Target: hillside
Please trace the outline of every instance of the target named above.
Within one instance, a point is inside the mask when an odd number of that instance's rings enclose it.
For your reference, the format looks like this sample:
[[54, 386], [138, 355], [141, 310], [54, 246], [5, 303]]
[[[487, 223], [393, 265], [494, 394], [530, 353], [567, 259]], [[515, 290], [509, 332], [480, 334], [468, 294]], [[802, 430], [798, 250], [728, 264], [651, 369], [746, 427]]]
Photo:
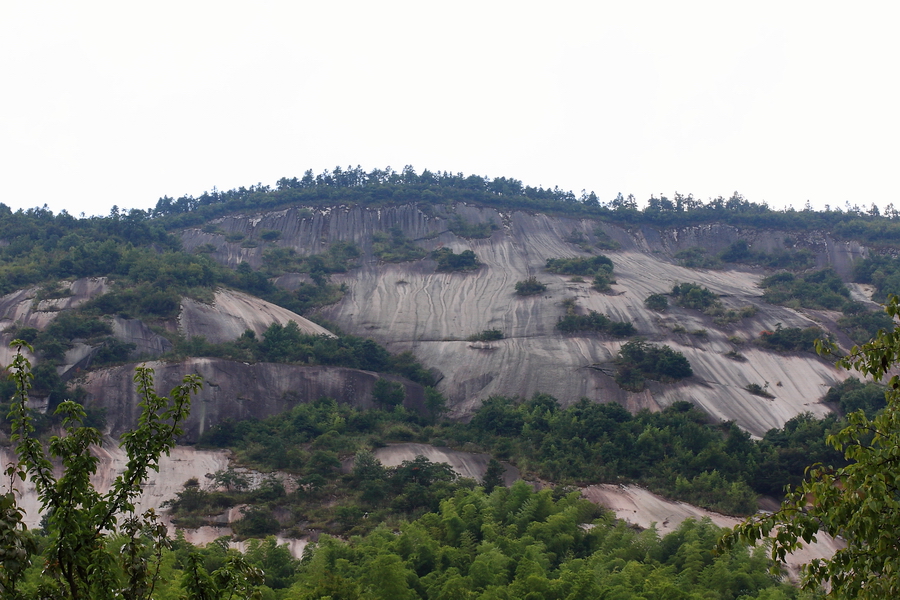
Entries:
[[[773, 503], [785, 484], [799, 481], [808, 462], [841, 460], [822, 443], [846, 409], [878, 410], [879, 389], [853, 380], [814, 350], [813, 338], [831, 338], [841, 354], [885, 324], [875, 300], [900, 287], [900, 267], [884, 241], [895, 220], [810, 213], [803, 218], [737, 202], [724, 213], [714, 203], [671, 215], [547, 196], [533, 202], [501, 196], [497, 202], [452, 188], [440, 202], [414, 186], [395, 183], [393, 196], [376, 202], [354, 190], [315, 188], [316, 202], [294, 202], [296, 188], [236, 194], [177, 212], [175, 202], [144, 213], [83, 221], [39, 212], [0, 215], [2, 359], [11, 361], [10, 340], [20, 338], [32, 344], [35, 381], [30, 400], [42, 435], [60, 428], [51, 411], [67, 396], [86, 404], [88, 424], [101, 426], [109, 444], [136, 424], [140, 399], [131, 377], [140, 363], [153, 367], [161, 393], [193, 373], [205, 381], [164, 475], [148, 484], [141, 506], [168, 505], [166, 523], [192, 529], [189, 539], [202, 543], [222, 534], [254, 537], [276, 532], [298, 552], [321, 534], [365, 535], [381, 523], [396, 528], [442, 506], [441, 501], [481, 485], [508, 485], [521, 475], [559, 500], [571, 488], [644, 528], [663, 517], [659, 531], [679, 536], [681, 519], [708, 516], [721, 525]], [[96, 484], [103, 488], [123, 463], [122, 451], [103, 450]], [[232, 489], [233, 467], [252, 475], [245, 487]], [[38, 504], [30, 491], [21, 500], [32, 513]], [[230, 458], [192, 445], [230, 449]], [[838, 546], [830, 539], [816, 552], [831, 553]]]
[[[757, 436], [804, 411], [822, 415], [830, 410], [818, 402], [830, 386], [846, 376], [812, 353], [782, 355], [750, 347], [740, 349], [747, 361], [735, 362], [724, 355], [736, 347], [728, 339], [737, 336], [749, 340], [781, 323], [785, 327], [823, 326], [846, 344], [850, 342], [831, 324], [837, 315], [811, 310], [800, 311], [764, 303], [758, 284], [770, 271], [744, 266], [723, 270], [689, 269], [676, 265], [675, 253], [696, 246], [719, 252], [738, 239], [748, 239], [759, 252], [783, 247], [789, 232], [745, 230], [723, 225], [662, 230], [646, 227], [627, 229], [607, 224], [602, 229], [620, 248], [602, 251], [614, 261], [616, 282], [609, 293], [594, 292], [589, 281], [574, 284], [569, 277], [545, 272], [546, 259], [589, 255], [570, 239], [583, 238], [593, 247], [597, 222], [513, 211], [509, 213], [458, 205], [453, 212], [474, 223], [494, 223], [499, 226], [486, 239], [466, 239], [447, 230], [448, 218], [427, 214], [413, 204], [379, 209], [338, 206], [314, 213], [289, 210], [259, 215], [233, 215], [214, 222], [223, 232], [210, 235], [197, 228], [180, 233], [186, 250], [212, 243], [214, 258], [232, 267], [243, 261], [258, 267], [270, 247], [290, 248], [301, 254], [339, 242], [355, 243], [361, 250], [360, 266], [331, 279], [349, 289], [339, 303], [319, 309], [318, 314], [349, 332], [377, 340], [392, 351], [411, 350], [423, 364], [440, 372], [439, 388], [449, 400], [453, 415], [464, 418], [486, 397], [497, 394], [528, 397], [537, 392], [549, 393], [567, 404], [585, 396], [596, 401], [617, 401], [632, 410], [657, 409], [678, 400], [694, 401], [718, 420], [733, 420]], [[686, 355], [694, 369], [695, 376], [678, 384], [649, 386], [642, 394], [622, 390], [609, 374], [621, 341], [595, 335], [565, 336], [553, 328], [565, 311], [561, 301], [574, 297], [581, 311], [596, 310], [615, 320], [632, 321], [640, 335], [654, 342], [664, 342]], [[372, 234], [394, 228], [429, 252], [438, 248], [474, 251], [482, 265], [474, 272], [436, 273], [433, 259], [384, 264], [372, 254]], [[695, 282], [720, 295], [727, 307], [756, 306], [757, 316], [725, 327], [716, 327], [711, 318], [695, 310], [671, 307], [663, 314], [646, 309], [642, 300], [652, 293], [667, 293], [677, 282]], [[814, 252], [817, 267], [831, 266], [848, 277], [855, 259], [866, 256], [866, 249], [858, 243], [836, 241], [826, 234], [810, 234], [795, 243]], [[248, 249], [225, 239], [235, 233], [254, 240], [261, 231], [279, 231], [278, 241]], [[513, 284], [534, 275], [548, 286], [543, 295], [517, 298]], [[487, 329], [500, 329], [505, 338], [488, 344], [469, 343], [465, 338]], [[744, 390], [749, 383], [777, 385], [774, 399], [761, 398]], [[673, 331], [679, 325], [688, 331], [707, 330], [703, 338]], [[864, 289], [856, 287], [855, 298], [867, 300]]]

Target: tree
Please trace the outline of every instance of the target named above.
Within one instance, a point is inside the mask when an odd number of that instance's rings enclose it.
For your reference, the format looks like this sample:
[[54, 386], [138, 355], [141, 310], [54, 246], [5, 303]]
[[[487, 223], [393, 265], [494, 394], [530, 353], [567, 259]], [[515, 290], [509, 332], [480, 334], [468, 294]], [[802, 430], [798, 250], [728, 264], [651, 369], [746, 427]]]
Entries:
[[501, 463], [492, 457], [489, 461], [482, 483], [485, 490], [485, 493], [490, 494], [496, 487], [504, 485], [504, 476], [505, 470]]
[[[900, 377], [894, 375], [889, 379], [885, 393], [886, 409], [870, 419], [861, 409], [847, 416], [847, 427], [828, 437], [827, 442], [845, 455], [850, 464], [839, 468], [821, 464], [810, 466], [805, 482], [788, 492], [780, 510], [770, 515], [756, 515], [740, 525], [722, 541], [726, 547], [739, 541], [755, 543], [767, 538], [772, 541], [770, 551], [772, 559], [783, 563], [786, 554], [815, 539], [819, 532], [844, 539], [847, 546], [830, 558], [814, 560], [802, 569], [802, 583], [805, 588], [830, 587], [829, 598], [880, 599], [892, 597], [900, 590], [900, 426]], [[840, 366], [857, 371], [880, 382], [900, 360], [900, 328], [881, 332], [870, 342], [852, 349], [851, 353], [837, 361]], [[894, 319], [900, 315], [900, 297], [890, 296], [884, 310]], [[828, 353], [833, 349], [820, 342], [819, 352]]]
[[385, 409], [391, 409], [402, 404], [405, 399], [405, 390], [402, 384], [398, 382], [394, 382], [381, 378], [375, 381], [373, 388], [372, 397], [374, 402], [381, 407]]
[[[97, 471], [98, 460], [90, 449], [103, 443], [98, 429], [82, 425], [86, 412], [80, 404], [66, 400], [55, 410], [62, 423], [62, 435], [50, 437], [46, 452], [41, 441], [33, 436], [35, 429], [27, 403], [33, 375], [22, 350], [32, 348], [20, 340], [13, 340], [16, 355], [9, 369], [16, 388], [9, 417], [18, 462], [7, 469], [6, 475], [24, 480], [28, 475], [35, 485], [44, 517], [45, 541], [42, 545], [46, 565], [41, 578], [42, 596], [68, 599], [151, 598], [158, 577], [163, 549], [168, 546], [165, 526], [159, 523], [152, 508], [141, 515], [134, 515], [134, 500], [139, 496], [151, 470], [158, 470], [161, 455], [170, 453], [190, 411], [190, 396], [200, 390], [201, 380], [197, 375], [189, 375], [171, 391], [171, 400], [154, 393], [152, 368], [138, 367], [134, 377], [141, 400], [141, 412], [136, 429], [123, 435], [121, 441], [129, 459], [125, 471], [116, 478], [108, 492], [102, 494], [93, 487], [89, 478]], [[36, 557], [37, 548], [30, 533], [21, 522], [22, 511], [17, 506], [14, 491], [0, 497], [0, 537], [3, 543], [0, 589], [3, 598], [20, 598], [19, 577]], [[219, 573], [224, 586], [243, 586], [258, 573], [242, 569]], [[227, 588], [216, 585], [214, 596], [208, 589], [203, 597], [219, 597]], [[61, 463], [62, 474], [57, 478], [51, 458]], [[124, 538], [124, 544], [119, 551], [111, 541]]]

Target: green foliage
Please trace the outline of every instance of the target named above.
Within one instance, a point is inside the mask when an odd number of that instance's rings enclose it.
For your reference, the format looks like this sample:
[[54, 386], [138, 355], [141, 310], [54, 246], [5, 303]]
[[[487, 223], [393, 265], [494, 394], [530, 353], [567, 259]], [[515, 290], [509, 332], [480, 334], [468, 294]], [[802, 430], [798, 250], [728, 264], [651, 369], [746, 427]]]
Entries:
[[719, 255], [719, 259], [724, 262], [753, 264], [775, 269], [804, 270], [815, 266], [815, 255], [807, 249], [793, 250], [777, 250], [772, 253], [755, 252], [751, 250], [748, 241], [741, 239], [734, 242]]
[[174, 356], [210, 356], [241, 360], [339, 366], [400, 375], [426, 386], [435, 384], [433, 375], [420, 364], [409, 351], [392, 356], [383, 347], [372, 340], [349, 335], [337, 337], [321, 334], [309, 334], [302, 332], [297, 324], [292, 321], [285, 325], [274, 323], [263, 333], [263, 340], [258, 340], [250, 330], [234, 342], [219, 344], [208, 343], [202, 336], [196, 336], [188, 340], [182, 339], [177, 341]]
[[486, 494], [490, 494], [495, 488], [504, 484], [504, 478], [505, 470], [501, 463], [492, 457], [489, 461], [483, 480], [483, 486]]
[[706, 249], [699, 247], [693, 247], [678, 252], [673, 256], [678, 260], [680, 265], [685, 267], [698, 269], [702, 268], [707, 269], [719, 269], [723, 267], [722, 262], [719, 258], [707, 255]]
[[480, 265], [475, 254], [472, 250], [465, 250], [458, 254], [447, 248], [442, 248], [433, 251], [431, 256], [437, 263], [437, 271], [441, 272], [464, 271], [477, 269]]
[[498, 329], [488, 329], [476, 334], [472, 335], [467, 338], [467, 341], [496, 341], [504, 338], [503, 332]]
[[862, 344], [872, 339], [881, 331], [889, 331], [894, 325], [894, 321], [882, 311], [869, 311], [862, 303], [847, 302], [843, 308], [845, 314], [837, 322], [838, 326], [857, 344]]
[[604, 255], [598, 255], [591, 257], [580, 257], [551, 259], [547, 259], [546, 266], [547, 271], [553, 273], [586, 276], [593, 276], [602, 275], [611, 276], [613, 272], [613, 261]]
[[718, 555], [713, 553], [719, 530], [708, 521], [687, 521], [661, 540], [654, 530], [641, 533], [609, 518], [575, 492], [556, 495], [551, 489], [535, 492], [521, 481], [510, 488], [496, 488], [490, 495], [481, 490], [464, 491], [442, 502], [434, 513], [427, 514], [395, 531], [383, 526], [367, 535], [344, 542], [325, 536], [309, 547], [308, 556], [302, 561], [289, 597], [303, 599], [324, 598], [388, 598], [402, 600], [421, 598], [524, 598], [718, 598], [724, 600], [759, 598], [775, 599], [793, 597], [790, 588], [766, 574], [767, 562], [759, 555], [740, 548]]
[[779, 323], [774, 331], [762, 331], [755, 341], [761, 347], [782, 352], [815, 352], [815, 345], [818, 339], [829, 339], [828, 334], [817, 327], [801, 328], [785, 328]]
[[[770, 539], [769, 553], [774, 560], [783, 562], [787, 553], [815, 539], [820, 531], [845, 541], [846, 545], [831, 557], [814, 560], [802, 568], [802, 585], [810, 590], [828, 585], [831, 596], [840, 598], [879, 599], [890, 597], [900, 584], [900, 556], [895, 550], [900, 529], [900, 506], [895, 491], [900, 485], [900, 474], [894, 466], [900, 441], [900, 422], [898, 410], [900, 399], [900, 378], [892, 376], [887, 383], [886, 409], [870, 419], [862, 410], [849, 414], [846, 426], [828, 437], [827, 442], [836, 450], [843, 453], [847, 463], [841, 466], [826, 463], [811, 465], [806, 480], [788, 493], [779, 511], [750, 518], [725, 539], [724, 547], [738, 541], [754, 543], [766, 538]], [[855, 370], [878, 381], [882, 380], [900, 359], [900, 337], [895, 329], [880, 333], [870, 342], [854, 349], [851, 354], [838, 361], [842, 367]], [[900, 300], [892, 295], [886, 307], [887, 314], [894, 318], [900, 315]]]
[[721, 306], [718, 296], [707, 288], [694, 283], [681, 283], [674, 286], [672, 290], [672, 295], [677, 305], [688, 308], [704, 311]]
[[645, 299], [644, 304], [648, 309], [661, 312], [666, 310], [668, 307], [668, 300], [666, 296], [662, 294], [655, 293], [650, 295]]
[[587, 315], [568, 314], [560, 318], [556, 325], [556, 329], [567, 334], [574, 334], [584, 332], [593, 332], [606, 333], [614, 337], [628, 337], [637, 333], [632, 323], [626, 322], [612, 321], [608, 316], [589, 309]]
[[326, 252], [321, 254], [299, 255], [294, 249], [281, 247], [268, 249], [263, 256], [265, 274], [271, 277], [290, 272], [295, 273], [318, 273], [322, 274], [343, 273], [357, 266], [360, 251], [354, 243], [339, 241], [331, 244]]
[[[199, 377], [191, 375], [171, 391], [171, 399], [155, 395], [151, 368], [137, 368], [135, 375], [141, 410], [137, 428], [123, 435], [121, 441], [129, 460], [124, 472], [113, 481], [108, 492], [101, 494], [92, 486], [91, 477], [97, 470], [98, 460], [90, 448], [102, 445], [102, 437], [96, 429], [83, 425], [86, 411], [78, 404], [69, 400], [60, 404], [56, 412], [62, 417], [62, 435], [52, 437], [46, 447], [33, 436], [35, 429], [27, 404], [32, 375], [22, 352], [28, 345], [17, 339], [12, 345], [18, 351], [10, 368], [16, 387], [16, 394], [11, 406], [12, 437], [18, 461], [6, 471], [12, 477], [29, 478], [35, 486], [45, 519], [42, 527], [46, 535], [39, 548], [21, 523], [14, 492], [3, 495], [4, 525], [0, 530], [6, 541], [5, 562], [0, 584], [4, 586], [4, 597], [19, 598], [21, 574], [41, 551], [45, 565], [39, 576], [42, 597], [67, 598], [136, 598], [149, 596], [158, 582], [163, 552], [167, 545], [165, 525], [159, 524], [152, 509], [139, 516], [134, 514], [134, 504], [151, 469], [158, 470], [160, 455], [169, 453], [190, 410], [190, 396], [200, 389]], [[246, 577], [232, 570], [228, 572], [233, 582], [246, 583]], [[218, 592], [220, 586], [213, 584], [205, 593]]]
[[874, 285], [876, 289], [872, 299], [883, 303], [890, 294], [900, 294], [900, 259], [887, 255], [873, 255], [857, 262], [854, 267], [853, 281]]
[[405, 391], [402, 383], [389, 381], [380, 377], [374, 384], [372, 396], [374, 402], [378, 405], [384, 408], [391, 408], [402, 405], [405, 398]]
[[268, 242], [272, 242], [280, 238], [282, 234], [280, 231], [274, 230], [265, 230], [259, 233], [259, 238], [262, 240]]
[[413, 261], [421, 259], [425, 257], [427, 253], [424, 249], [416, 245], [413, 241], [406, 238], [400, 228], [395, 227], [390, 230], [390, 234], [379, 232], [373, 233], [373, 252], [376, 257], [385, 262], [398, 262]]
[[643, 387], [645, 378], [665, 382], [676, 381], [693, 375], [689, 362], [682, 354], [665, 345], [660, 346], [649, 344], [641, 340], [631, 340], [621, 347], [616, 360], [618, 367], [616, 379], [621, 386], [630, 389], [640, 391]]
[[833, 269], [829, 268], [799, 276], [786, 272], [777, 273], [762, 280], [759, 285], [765, 290], [763, 296], [766, 301], [775, 304], [795, 305], [809, 308], [820, 309], [840, 310], [847, 302], [850, 296], [850, 292]]
[[525, 296], [541, 294], [547, 290], [547, 286], [537, 280], [536, 276], [532, 275], [525, 280], [516, 282], [515, 286], [516, 294], [521, 296]]
[[498, 226], [494, 222], [476, 223], [471, 223], [465, 220], [459, 214], [453, 214], [448, 221], [448, 229], [455, 234], [461, 237], [473, 239], [480, 239], [489, 238], [494, 230], [498, 230]]
[[595, 246], [600, 249], [611, 250], [618, 250], [621, 246], [618, 242], [614, 240], [604, 231], [602, 227], [598, 225], [598, 226], [594, 228], [594, 234], [596, 238]]
[[886, 406], [885, 391], [884, 386], [870, 382], [864, 384], [854, 377], [850, 377], [829, 390], [824, 397], [824, 401], [838, 406], [843, 414], [848, 414], [861, 409], [869, 419], [873, 418]]
[[539, 394], [525, 403], [502, 397], [490, 397], [476, 413], [468, 426], [457, 425], [443, 435], [461, 444], [472, 441], [479, 443], [493, 454], [540, 478], [570, 484], [585, 485], [598, 482], [635, 481], [661, 494], [731, 514], [746, 514], [753, 511], [756, 494], [779, 495], [786, 484], [800, 482], [809, 460], [819, 460], [833, 464], [841, 457], [824, 444], [825, 434], [835, 427], [836, 417], [818, 420], [809, 415], [801, 415], [788, 422], [783, 429], [769, 431], [762, 441], [755, 441], [734, 424], [709, 424], [706, 414], [685, 402], [679, 402], [659, 413], [641, 412], [633, 416], [618, 404], [596, 404], [584, 399], [563, 410], [551, 396]]
[[752, 394], [762, 397], [771, 399], [776, 397], [768, 391], [768, 384], [761, 386], [756, 383], [748, 383], [745, 387], [746, 390]]
[[281, 530], [281, 526], [278, 521], [274, 518], [271, 511], [263, 507], [255, 506], [241, 508], [242, 517], [231, 525], [236, 534], [247, 537], [258, 537], [277, 533]]

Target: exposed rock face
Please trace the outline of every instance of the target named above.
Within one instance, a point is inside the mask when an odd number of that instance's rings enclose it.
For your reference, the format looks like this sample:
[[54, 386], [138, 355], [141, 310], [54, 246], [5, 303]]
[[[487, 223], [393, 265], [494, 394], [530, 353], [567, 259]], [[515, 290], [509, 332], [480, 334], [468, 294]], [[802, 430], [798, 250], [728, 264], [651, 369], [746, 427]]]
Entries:
[[[326, 397], [361, 408], [373, 408], [372, 391], [379, 376], [372, 372], [337, 367], [319, 366], [309, 367], [267, 363], [250, 364], [213, 358], [194, 358], [176, 363], [151, 362], [146, 365], [154, 369], [157, 392], [165, 395], [188, 374], [199, 374], [203, 379], [203, 389], [192, 401], [192, 411], [179, 442], [194, 443], [204, 431], [225, 419], [265, 418], [288, 410], [296, 404], [313, 401]], [[107, 409], [107, 433], [116, 437], [135, 426], [139, 415], [139, 400], [133, 380], [135, 364], [88, 373], [82, 384], [88, 393], [87, 405]], [[403, 383], [406, 393], [405, 407], [422, 411], [424, 404], [424, 388], [400, 377], [385, 377]]]
[[182, 309], [179, 318], [179, 329], [188, 338], [203, 335], [208, 342], [217, 343], [228, 342], [239, 338], [248, 328], [260, 337], [273, 322], [283, 325], [295, 320], [302, 332], [313, 335], [334, 336], [328, 330], [291, 311], [260, 299], [237, 291], [220, 289], [216, 291], [214, 303], [210, 306], [186, 297], [182, 302]]
[[106, 277], [84, 278], [70, 282], [60, 281], [60, 290], [68, 295], [58, 298], [36, 300], [41, 287], [35, 286], [14, 292], [0, 298], [0, 330], [16, 324], [22, 326], [43, 329], [55, 318], [60, 311], [76, 308], [93, 298], [103, 294], [109, 289]]
[[172, 349], [172, 345], [169, 340], [155, 332], [139, 319], [129, 319], [117, 316], [110, 321], [114, 337], [124, 342], [135, 344], [135, 348], [130, 354], [129, 359], [154, 358], [166, 353]]
[[[506, 213], [459, 204], [454, 209], [468, 222], [493, 222], [499, 227], [489, 239], [462, 239], [447, 230], [446, 208], [434, 205], [424, 212], [411, 205], [379, 209], [336, 207], [315, 211], [292, 209], [255, 216], [231, 216], [216, 222], [225, 232], [239, 232], [252, 239], [265, 229], [282, 233], [276, 244], [304, 253], [319, 252], [337, 239], [356, 243], [362, 250], [361, 267], [331, 278], [350, 290], [340, 302], [321, 311], [322, 315], [352, 334], [372, 337], [393, 351], [412, 350], [419, 360], [443, 374], [438, 388], [448, 397], [454, 416], [466, 416], [491, 394], [529, 396], [537, 392], [551, 393], [565, 405], [585, 396], [599, 402], [616, 401], [631, 409], [658, 409], [679, 400], [693, 401], [718, 419], [734, 420], [757, 436], [803, 411], [822, 415], [830, 410], [818, 402], [829, 387], [847, 376], [813, 354], [779, 355], [747, 345], [735, 347], [729, 339], [735, 336], [750, 340], [781, 323], [784, 327], [833, 326], [833, 320], [816, 311], [796, 311], [763, 303], [757, 283], [768, 273], [748, 266], [725, 271], [694, 270], [676, 266], [672, 254], [697, 245], [714, 254], [738, 239], [746, 239], [754, 250], [771, 251], [791, 245], [814, 250], [820, 267], [831, 266], [846, 276], [854, 260], [866, 255], [866, 249], [852, 242], [837, 242], [825, 234], [789, 234], [716, 224], [669, 230], [640, 227], [626, 229], [590, 220], [578, 220], [517, 211]], [[564, 336], [553, 328], [564, 312], [562, 299], [574, 297], [581, 311], [597, 310], [616, 320], [630, 320], [650, 342], [666, 343], [687, 356], [696, 375], [678, 384], [652, 384], [639, 395], [620, 389], [612, 379], [612, 362], [622, 342], [598, 335]], [[437, 273], [432, 259], [400, 264], [380, 264], [371, 254], [372, 233], [398, 227], [428, 251], [443, 246], [456, 252], [471, 248], [483, 264], [477, 271], [462, 273]], [[576, 283], [545, 271], [546, 259], [590, 255], [568, 241], [574, 232], [593, 244], [597, 226], [622, 246], [617, 251], [601, 251], [614, 261], [616, 282], [610, 295], [591, 290], [590, 282]], [[696, 282], [721, 295], [726, 307], [758, 306], [758, 315], [721, 328], [701, 312], [673, 307], [663, 314], [645, 309], [643, 301], [650, 293], [667, 293], [677, 282]], [[232, 266], [243, 260], [260, 265], [266, 244], [238, 250], [220, 236], [189, 230], [182, 235], [187, 249], [208, 242], [219, 248], [213, 256]], [[515, 297], [513, 284], [533, 275], [549, 286], [543, 296]], [[468, 336], [493, 327], [504, 332], [505, 339], [489, 344], [473, 344], [463, 341]], [[776, 397], [773, 401], [752, 395], [744, 389], [748, 383], [766, 384]], [[707, 329], [706, 337], [672, 332], [677, 325], [689, 331]], [[738, 363], [724, 354], [737, 349], [747, 360]]]
[[[142, 486], [143, 492], [134, 504], [137, 514], [151, 508], [159, 509], [165, 501], [174, 499], [188, 479], [195, 477], [202, 482], [206, 474], [226, 469], [228, 465], [228, 452], [219, 450], [215, 451], [198, 450], [188, 447], [176, 446], [168, 456], [163, 455], [160, 460], [158, 473], [151, 470], [147, 482]], [[99, 492], [104, 493], [109, 490], [115, 479], [127, 466], [127, 455], [115, 440], [106, 439], [102, 448], [93, 447], [92, 452], [99, 460], [96, 473], [91, 478], [91, 482]], [[29, 528], [37, 528], [40, 522], [40, 504], [33, 483], [29, 480], [23, 483], [16, 478], [15, 487], [19, 493], [18, 502], [26, 513], [25, 522]], [[0, 447], [0, 461], [4, 466], [14, 460], [14, 455], [9, 448]], [[60, 477], [61, 473], [57, 468], [55, 475]]]

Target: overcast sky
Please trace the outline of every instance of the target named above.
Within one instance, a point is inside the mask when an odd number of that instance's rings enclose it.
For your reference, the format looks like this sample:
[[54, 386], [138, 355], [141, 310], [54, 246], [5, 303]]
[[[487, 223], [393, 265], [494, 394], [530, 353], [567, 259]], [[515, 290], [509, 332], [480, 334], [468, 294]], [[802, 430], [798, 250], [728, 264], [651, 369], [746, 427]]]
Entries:
[[603, 202], [631, 192], [642, 202], [651, 194], [692, 193], [701, 200], [738, 191], [751, 200], [780, 206], [900, 204], [896, 179], [900, 154], [898, 5], [894, 2], [498, 2], [293, 1], [227, 2], [19, 2], [0, 0], [0, 201], [14, 208], [48, 205], [56, 212], [107, 214], [111, 206], [149, 209], [159, 198], [264, 183], [340, 165], [441, 170], [519, 179], [529, 185], [596, 191]]

